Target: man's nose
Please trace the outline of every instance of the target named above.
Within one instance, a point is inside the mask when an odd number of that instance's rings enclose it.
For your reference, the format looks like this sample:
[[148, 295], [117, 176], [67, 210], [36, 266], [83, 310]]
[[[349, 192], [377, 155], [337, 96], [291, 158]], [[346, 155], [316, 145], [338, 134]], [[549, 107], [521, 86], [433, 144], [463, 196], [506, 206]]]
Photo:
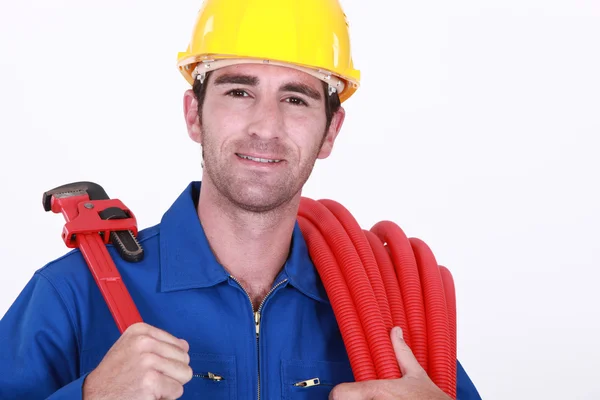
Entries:
[[256, 102], [255, 104], [253, 117], [248, 127], [248, 132], [250, 135], [254, 135], [262, 139], [275, 139], [281, 136], [283, 128], [283, 118], [282, 111], [280, 107], [280, 102], [276, 99], [263, 97]]

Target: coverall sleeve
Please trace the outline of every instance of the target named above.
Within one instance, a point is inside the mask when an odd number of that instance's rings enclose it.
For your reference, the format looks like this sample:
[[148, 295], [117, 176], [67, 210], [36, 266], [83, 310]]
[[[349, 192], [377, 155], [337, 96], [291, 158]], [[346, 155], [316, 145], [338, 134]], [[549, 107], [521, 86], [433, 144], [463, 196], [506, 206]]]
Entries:
[[457, 400], [482, 400], [476, 388], [464, 369], [460, 362], [457, 359]]
[[82, 398], [82, 386], [86, 375], [79, 376], [79, 350], [77, 332], [72, 313], [55, 287], [43, 274], [42, 270], [36, 272], [0, 321], [0, 398], [4, 400], [49, 399], [54, 400]]

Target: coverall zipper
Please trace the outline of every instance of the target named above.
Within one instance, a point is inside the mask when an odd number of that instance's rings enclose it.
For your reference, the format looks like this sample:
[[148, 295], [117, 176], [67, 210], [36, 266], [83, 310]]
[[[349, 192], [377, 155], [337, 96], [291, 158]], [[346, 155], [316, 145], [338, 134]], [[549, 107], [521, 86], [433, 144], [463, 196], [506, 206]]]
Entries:
[[213, 380], [211, 381], [219, 382], [223, 380], [223, 377], [215, 374], [211, 372], [207, 372], [206, 374], [194, 374], [193, 377], [201, 378], [206, 379]]
[[232, 279], [237, 283], [247, 296], [250, 302], [251, 308], [253, 312], [254, 316], [255, 329], [256, 333], [256, 340], [257, 360], [258, 376], [257, 389], [258, 387], [257, 399], [260, 400], [261, 396], [260, 377], [260, 348], [259, 344], [260, 332], [260, 325], [261, 311], [264, 304], [267, 298], [280, 286], [284, 283], [287, 282], [287, 278], [281, 281], [274, 286], [272, 288], [262, 300], [257, 311], [254, 311], [254, 306], [252, 303], [251, 297], [238, 280], [230, 274], [231, 279]]

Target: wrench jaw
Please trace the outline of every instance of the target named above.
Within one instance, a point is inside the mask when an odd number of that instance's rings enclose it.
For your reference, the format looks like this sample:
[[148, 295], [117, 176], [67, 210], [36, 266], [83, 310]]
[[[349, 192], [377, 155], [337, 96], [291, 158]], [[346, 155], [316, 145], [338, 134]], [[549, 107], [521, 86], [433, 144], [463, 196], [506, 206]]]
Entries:
[[[111, 200], [104, 189], [99, 185], [93, 182], [81, 181], [59, 186], [44, 193], [42, 201], [45, 211], [52, 211], [56, 213], [63, 213], [68, 222], [65, 227], [68, 234], [62, 234], [68, 247], [74, 247], [76, 234], [86, 234], [94, 231], [99, 233], [104, 243], [112, 243], [123, 260], [130, 262], [140, 262], [143, 258], [144, 252], [136, 237], [137, 231], [135, 216], [118, 200]], [[110, 229], [110, 225], [117, 226], [120, 229]], [[132, 226], [124, 227], [123, 223], [127, 223]], [[105, 202], [111, 202], [113, 206], [108, 206]], [[84, 208], [79, 207], [83, 201]], [[107, 222], [114, 219], [114, 222]]]
[[60, 186], [45, 192], [42, 201], [45, 211], [51, 211], [52, 207], [51, 200], [53, 196], [59, 198], [71, 197], [73, 196], [88, 195], [90, 200], [104, 200], [109, 199], [109, 197], [104, 189], [99, 185], [95, 183], [86, 181], [79, 182], [76, 182]]
[[[143, 250], [132, 231], [129, 230], [110, 231], [110, 241], [115, 247], [122, 258], [129, 262], [138, 262], [142, 260], [144, 255]], [[118, 207], [109, 207], [99, 213], [100, 218], [103, 220], [125, 219], [132, 218], [132, 214], [126, 210]]]
[[132, 263], [141, 261], [143, 259], [144, 255], [143, 249], [137, 240], [137, 239], [129, 229], [125, 231], [115, 231], [111, 232], [111, 241], [117, 250], [122, 259]]

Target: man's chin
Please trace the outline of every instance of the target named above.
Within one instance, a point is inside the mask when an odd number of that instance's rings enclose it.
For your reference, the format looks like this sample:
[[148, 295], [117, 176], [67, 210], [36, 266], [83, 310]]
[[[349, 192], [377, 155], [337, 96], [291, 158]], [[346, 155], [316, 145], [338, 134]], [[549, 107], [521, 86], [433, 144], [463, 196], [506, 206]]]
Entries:
[[240, 208], [248, 212], [261, 213], [266, 213], [274, 211], [286, 205], [293, 199], [294, 195], [283, 190], [281, 185], [274, 187], [256, 187], [256, 186], [249, 188], [246, 186], [245, 190], [236, 190], [237, 193], [232, 193], [231, 200]]

